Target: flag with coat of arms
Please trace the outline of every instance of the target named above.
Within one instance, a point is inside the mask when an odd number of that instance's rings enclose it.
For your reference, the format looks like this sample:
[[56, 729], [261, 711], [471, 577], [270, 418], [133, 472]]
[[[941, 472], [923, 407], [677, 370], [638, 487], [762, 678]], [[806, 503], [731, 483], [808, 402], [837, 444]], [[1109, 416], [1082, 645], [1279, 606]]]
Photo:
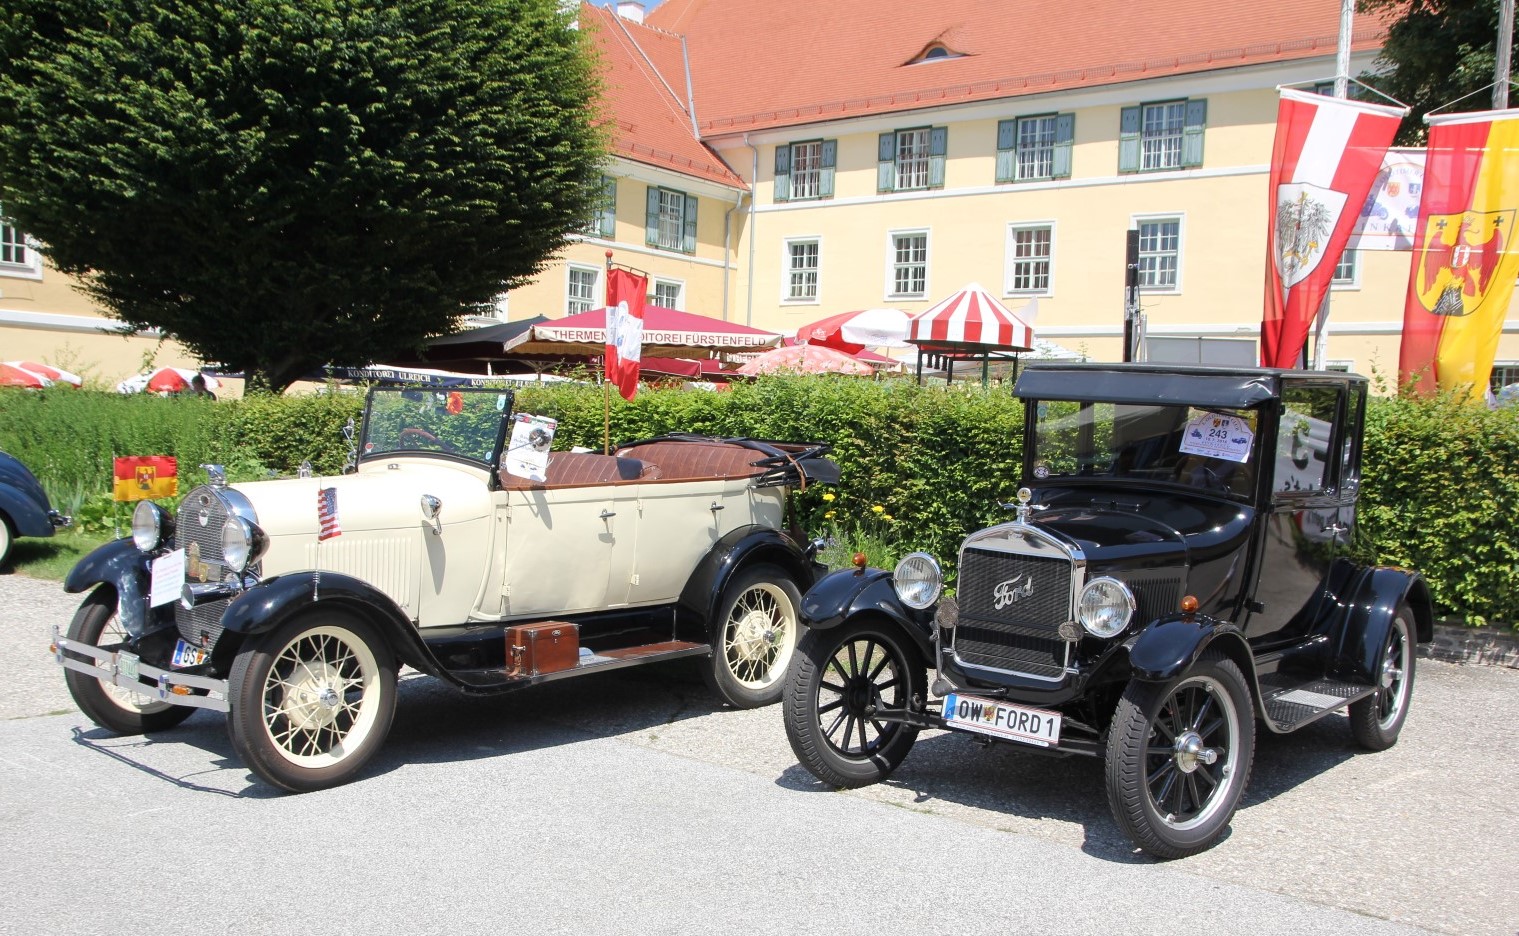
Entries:
[[171, 456], [126, 456], [113, 458], [113, 500], [118, 501], [130, 501], [174, 496], [178, 490], [176, 457]]

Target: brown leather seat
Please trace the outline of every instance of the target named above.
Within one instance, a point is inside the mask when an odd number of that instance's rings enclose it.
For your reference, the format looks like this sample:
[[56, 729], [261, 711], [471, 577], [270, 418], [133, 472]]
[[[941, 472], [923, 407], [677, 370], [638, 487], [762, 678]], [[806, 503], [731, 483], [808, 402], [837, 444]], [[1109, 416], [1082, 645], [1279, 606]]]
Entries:
[[665, 481], [751, 477], [762, 473], [765, 469], [752, 464], [766, 457], [763, 453], [740, 445], [716, 442], [659, 441], [630, 446], [616, 452], [619, 457], [632, 457], [657, 466], [660, 481]]
[[507, 489], [549, 489], [632, 483], [659, 477], [658, 468], [634, 458], [588, 453], [556, 451], [549, 453], [545, 482], [540, 482], [510, 474], [503, 469], [499, 474], [502, 486]]

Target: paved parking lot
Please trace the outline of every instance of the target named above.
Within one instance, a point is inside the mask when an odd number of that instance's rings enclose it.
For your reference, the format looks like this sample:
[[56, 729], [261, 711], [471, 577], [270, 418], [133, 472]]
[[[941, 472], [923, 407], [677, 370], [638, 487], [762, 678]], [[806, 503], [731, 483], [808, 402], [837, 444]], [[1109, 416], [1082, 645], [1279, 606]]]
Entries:
[[76, 602], [56, 584], [0, 574], [0, 654], [9, 677], [0, 704], [0, 824], [13, 846], [0, 855], [0, 932], [97, 932], [109, 923], [147, 914], [157, 933], [286, 931], [295, 924], [340, 932], [386, 923], [415, 933], [477, 931], [608, 933], [956, 932], [1173, 933], [1180, 931], [1519, 934], [1512, 870], [1519, 866], [1519, 813], [1512, 780], [1519, 775], [1519, 670], [1421, 661], [1410, 719], [1399, 744], [1384, 754], [1356, 753], [1342, 717], [1289, 736], [1260, 738], [1249, 792], [1228, 839], [1204, 855], [1162, 865], [1135, 853], [1108, 815], [1100, 761], [999, 746], [984, 750], [962, 736], [928, 732], [890, 783], [842, 794], [826, 792], [793, 760], [776, 710], [720, 710], [689, 668], [647, 669], [563, 682], [511, 696], [470, 700], [422, 676], [404, 679], [395, 728], [385, 749], [356, 784], [306, 796], [274, 796], [235, 760], [220, 717], [200, 711], [179, 729], [150, 739], [109, 737], [76, 712], [44, 647], [52, 624], [65, 624]]

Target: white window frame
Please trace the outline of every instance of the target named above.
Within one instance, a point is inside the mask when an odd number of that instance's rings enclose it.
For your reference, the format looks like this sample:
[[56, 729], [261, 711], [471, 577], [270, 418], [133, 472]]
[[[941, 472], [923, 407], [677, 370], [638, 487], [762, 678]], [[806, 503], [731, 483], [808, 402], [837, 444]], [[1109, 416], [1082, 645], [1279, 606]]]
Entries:
[[[781, 289], [781, 303], [788, 306], [817, 305], [821, 303], [821, 237], [815, 236], [786, 238], [783, 243], [783, 253], [781, 267], [783, 274]], [[810, 245], [814, 248], [815, 263], [811, 271], [812, 281], [812, 296], [805, 295], [805, 278], [808, 272], [805, 268], [799, 268], [793, 265], [794, 256], [792, 248]], [[804, 288], [802, 295], [795, 295], [800, 276]]]
[[[1004, 296], [1051, 296], [1053, 288], [1056, 221], [1052, 220], [1008, 223], [1007, 230], [1004, 263]], [[1019, 264], [1037, 264], [1041, 262], [1037, 256], [1018, 256], [1018, 234], [1045, 231], [1048, 236], [1047, 246], [1048, 250], [1042, 261], [1044, 269], [1045, 285], [1041, 287], [1021, 287], [1017, 285]]]
[[1186, 119], [1187, 99], [1141, 104], [1140, 162], [1138, 171], [1145, 172], [1182, 169]]
[[926, 190], [930, 188], [931, 168], [931, 126], [913, 129], [896, 131], [896, 143], [894, 159], [893, 192]]
[[815, 140], [791, 144], [788, 200], [815, 200], [821, 198], [821, 177], [823, 140]]
[[1052, 179], [1054, 168], [1055, 142], [1058, 113], [1016, 118], [1015, 130], [1014, 181], [1026, 181]]
[[[651, 304], [684, 311], [686, 290], [684, 281], [661, 277], [651, 279], [651, 290], [648, 300]], [[675, 295], [675, 300], [672, 304], [659, 301], [659, 292], [661, 287], [673, 288]]]
[[[1146, 256], [1161, 257], [1174, 254], [1175, 260], [1175, 283], [1168, 285], [1140, 285], [1140, 291], [1146, 294], [1155, 295], [1180, 294], [1182, 291], [1184, 266], [1183, 261], [1185, 250], [1185, 214], [1180, 212], [1137, 215], [1131, 216], [1131, 228], [1141, 231], [1140, 258], [1141, 281], [1144, 277]], [[1144, 224], [1166, 223], [1175, 222], [1177, 227], [1175, 251], [1145, 250], [1143, 230]]]
[[656, 246], [660, 249], [684, 252], [684, 232], [686, 193], [660, 186], [657, 190], [659, 195], [658, 240]]
[[[598, 300], [597, 295], [602, 283], [602, 271], [599, 267], [586, 265], [568, 264], [566, 270], [564, 309], [567, 315], [578, 314], [604, 306], [604, 299]], [[577, 285], [575, 274], [590, 274], [590, 297], [578, 296], [575, 291]], [[575, 303], [589, 303], [583, 308], [577, 308]]]
[[[1342, 253], [1340, 261], [1336, 265], [1331, 283], [1331, 289], [1336, 291], [1345, 290], [1357, 290], [1361, 288], [1361, 265], [1358, 251], [1353, 248], [1348, 248]], [[1348, 260], [1349, 266], [1349, 277], [1343, 277], [1339, 274]]]
[[1494, 395], [1509, 383], [1519, 382], [1519, 361], [1495, 361], [1490, 375], [1489, 384], [1491, 390]]
[[0, 260], [0, 276], [38, 280], [42, 279], [41, 259], [35, 240], [7, 220], [0, 218], [0, 238], [4, 238], [5, 250], [19, 251], [19, 262], [12, 260]]
[[[893, 230], [887, 233], [885, 267], [886, 274], [885, 293], [888, 300], [926, 299], [931, 293], [930, 271], [932, 252], [931, 231], [926, 228]], [[898, 279], [897, 274], [899, 268], [917, 265], [914, 261], [900, 262], [898, 258], [898, 240], [902, 238], [917, 238], [923, 238], [922, 279], [923, 289], [919, 292], [899, 292], [896, 287]]]

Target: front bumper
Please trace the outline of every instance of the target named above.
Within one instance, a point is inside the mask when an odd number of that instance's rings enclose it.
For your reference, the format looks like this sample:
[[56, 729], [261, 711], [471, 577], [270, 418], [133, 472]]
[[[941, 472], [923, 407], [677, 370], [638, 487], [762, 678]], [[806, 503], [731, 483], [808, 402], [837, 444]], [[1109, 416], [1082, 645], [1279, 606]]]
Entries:
[[55, 660], [61, 666], [135, 692], [159, 702], [223, 712], [230, 711], [229, 686], [227, 680], [167, 670], [140, 661], [134, 655], [100, 648], [61, 636], [55, 626], [52, 644]]

